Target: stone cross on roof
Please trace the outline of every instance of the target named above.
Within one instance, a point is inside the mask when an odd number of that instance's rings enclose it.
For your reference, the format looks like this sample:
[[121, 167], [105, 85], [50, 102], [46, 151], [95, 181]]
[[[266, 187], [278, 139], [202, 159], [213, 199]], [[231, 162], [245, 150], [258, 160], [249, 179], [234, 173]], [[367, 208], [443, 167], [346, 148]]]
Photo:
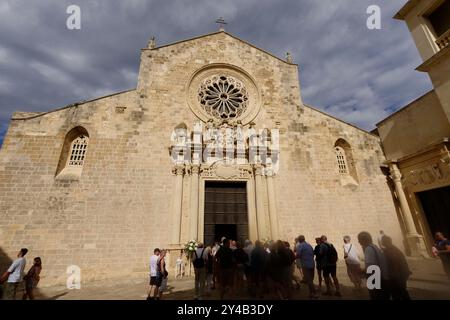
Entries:
[[223, 31], [225, 30], [224, 27], [227, 23], [223, 18], [224, 17], [219, 17], [219, 19], [218, 19], [214, 22], [220, 25], [220, 29], [218, 30]]

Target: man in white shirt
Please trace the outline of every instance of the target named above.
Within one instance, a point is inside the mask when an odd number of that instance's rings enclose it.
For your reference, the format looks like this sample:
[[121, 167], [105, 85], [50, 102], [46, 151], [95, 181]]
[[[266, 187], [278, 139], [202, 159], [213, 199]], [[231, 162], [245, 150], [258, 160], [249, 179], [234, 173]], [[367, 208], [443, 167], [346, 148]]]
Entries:
[[4, 273], [0, 279], [0, 283], [4, 283], [6, 281], [4, 296], [4, 300], [15, 300], [18, 286], [22, 282], [23, 278], [24, 268], [25, 270], [26, 261], [24, 257], [28, 251], [26, 248], [22, 248], [17, 255], [17, 259], [13, 261], [13, 262], [6, 272]]
[[347, 235], [343, 237], [344, 244], [343, 248], [344, 252], [344, 259], [346, 263], [347, 273], [352, 283], [354, 284], [355, 288], [360, 289], [362, 285], [361, 270], [360, 261], [358, 251], [356, 247], [351, 242], [351, 237]]
[[[160, 249], [159, 248], [155, 248], [154, 250], [154, 254], [150, 257], [150, 286], [147, 300], [151, 300], [155, 299], [158, 295], [158, 291], [159, 287], [158, 288], [157, 273], [157, 265], [160, 253]], [[154, 290], [153, 295], [152, 294], [152, 290], [153, 292]]]

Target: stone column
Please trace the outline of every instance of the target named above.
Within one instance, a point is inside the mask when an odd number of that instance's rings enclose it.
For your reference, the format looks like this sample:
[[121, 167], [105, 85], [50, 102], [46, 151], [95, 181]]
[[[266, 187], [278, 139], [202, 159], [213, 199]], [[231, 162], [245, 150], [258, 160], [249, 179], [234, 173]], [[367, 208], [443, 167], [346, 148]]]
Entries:
[[413, 217], [405, 194], [402, 184], [401, 180], [402, 176], [397, 164], [393, 163], [389, 164], [391, 176], [390, 176], [394, 183], [396, 193], [399, 201], [402, 214], [405, 226], [406, 232], [406, 239], [411, 252], [411, 256], [419, 256], [423, 254], [423, 247], [422, 245], [423, 241], [423, 237], [417, 232]]
[[255, 186], [256, 204], [257, 222], [258, 236], [260, 240], [271, 236], [267, 234], [266, 221], [264, 205], [264, 191], [265, 193], [263, 182], [263, 170], [262, 165], [258, 164], [254, 166], [255, 180]]
[[276, 210], [275, 196], [274, 181], [274, 174], [273, 169], [269, 168], [266, 171], [267, 191], [268, 195], [269, 209], [269, 215], [271, 231], [271, 235], [273, 240], [278, 240], [279, 238], [279, 233], [278, 218]]
[[180, 245], [181, 227], [182, 212], [183, 190], [183, 183], [184, 165], [177, 165], [173, 168], [173, 172], [175, 175], [175, 179], [173, 193], [173, 205], [172, 209], [173, 213], [173, 225], [171, 243], [173, 245]]
[[257, 240], [258, 240], [258, 224], [255, 199], [256, 200], [255, 184], [254, 179], [252, 174], [251, 177], [247, 182], [247, 186], [248, 212], [249, 234], [249, 239], [253, 242]]
[[190, 226], [189, 233], [190, 237], [189, 240], [193, 239], [199, 241], [198, 235], [198, 231], [199, 199], [199, 165], [192, 165], [191, 170], [191, 182], [190, 205]]

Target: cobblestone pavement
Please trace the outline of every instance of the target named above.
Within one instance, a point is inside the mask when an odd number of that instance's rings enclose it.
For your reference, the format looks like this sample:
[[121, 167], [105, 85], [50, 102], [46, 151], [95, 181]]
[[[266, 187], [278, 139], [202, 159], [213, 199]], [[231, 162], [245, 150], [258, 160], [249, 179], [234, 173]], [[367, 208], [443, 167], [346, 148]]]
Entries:
[[[64, 287], [51, 287], [39, 289], [36, 295], [36, 299], [79, 300], [142, 300], [146, 299], [148, 287], [148, 279], [133, 279], [126, 282], [118, 282], [113, 280], [103, 281], [99, 281], [83, 284], [81, 290], [68, 290]], [[408, 284], [410, 294], [413, 299], [450, 299], [450, 282], [443, 272], [440, 261], [432, 260], [417, 260], [409, 259], [409, 263], [413, 274]], [[168, 291], [163, 298], [169, 300], [186, 300], [193, 299], [194, 295], [194, 282], [192, 277], [188, 277], [183, 279], [169, 279], [168, 287]], [[342, 298], [328, 297], [320, 295], [319, 299], [368, 299], [368, 295], [365, 289], [358, 291], [353, 288], [347, 276], [344, 264], [338, 264], [338, 277], [341, 283]], [[308, 290], [304, 285], [299, 289], [294, 292], [293, 299], [308, 299]], [[229, 295], [224, 298], [236, 300], [245, 299], [251, 299], [247, 294], [242, 293], [231, 296]], [[206, 295], [204, 299], [219, 299], [219, 294], [218, 290], [214, 290]], [[266, 295], [261, 299], [272, 299], [277, 298], [274, 296]], [[317, 285], [317, 278], [315, 282]]]

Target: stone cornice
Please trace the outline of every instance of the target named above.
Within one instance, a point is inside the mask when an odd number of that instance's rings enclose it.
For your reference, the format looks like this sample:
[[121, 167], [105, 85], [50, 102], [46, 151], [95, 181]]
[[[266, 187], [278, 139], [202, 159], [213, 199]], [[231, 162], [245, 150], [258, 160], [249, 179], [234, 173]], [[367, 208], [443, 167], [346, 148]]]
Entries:
[[433, 66], [437, 64], [443, 60], [444, 58], [448, 58], [450, 51], [450, 46], [448, 45], [439, 51], [426, 61], [416, 68], [417, 71], [425, 72], [429, 72]]

